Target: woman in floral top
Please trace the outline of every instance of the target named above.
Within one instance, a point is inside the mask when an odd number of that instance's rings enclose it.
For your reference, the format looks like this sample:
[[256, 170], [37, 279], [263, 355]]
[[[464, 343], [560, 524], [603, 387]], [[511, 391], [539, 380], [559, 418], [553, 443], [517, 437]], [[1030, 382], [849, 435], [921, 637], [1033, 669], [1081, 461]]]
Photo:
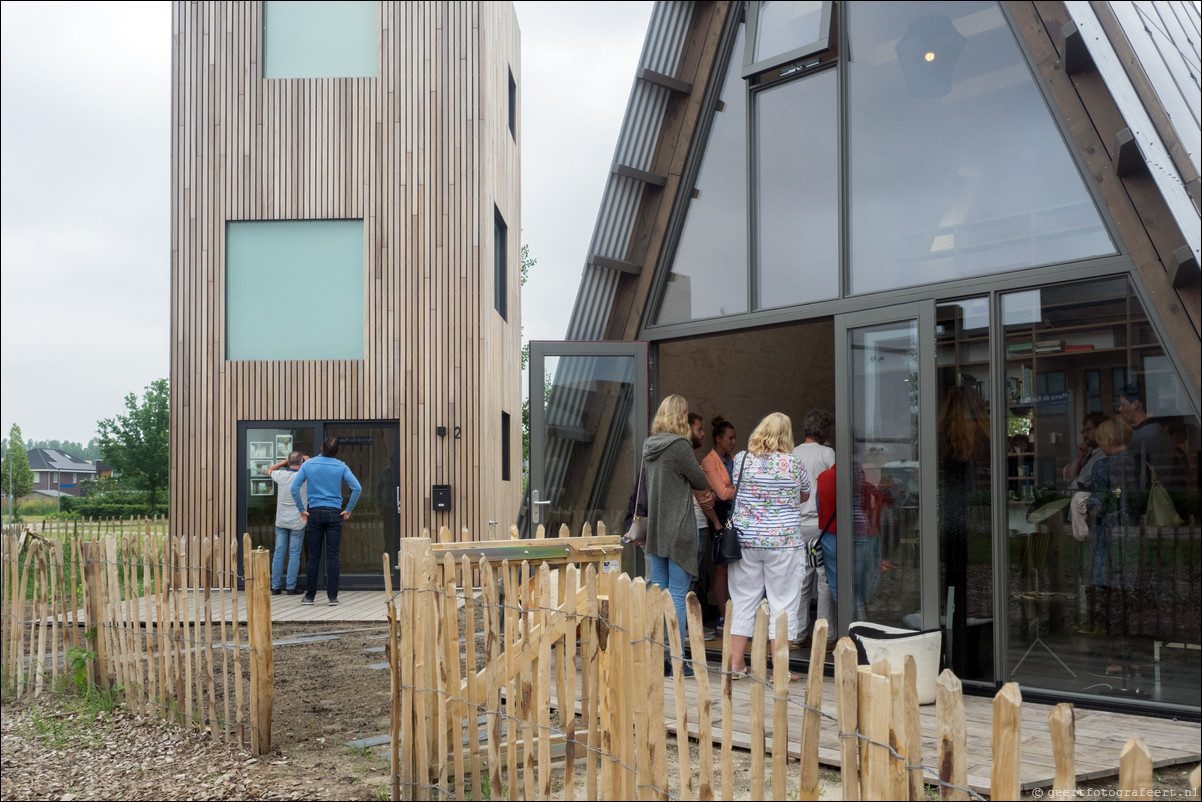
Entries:
[[771, 654], [774, 646], [776, 618], [783, 609], [788, 615], [789, 639], [796, 637], [798, 625], [797, 614], [804, 556], [800, 527], [802, 503], [808, 499], [811, 488], [810, 478], [802, 461], [791, 453], [794, 447], [790, 418], [782, 413], [771, 413], [762, 420], [751, 435], [747, 451], [735, 456], [733, 481], [738, 489], [732, 520], [741, 530], [742, 559], [732, 564], [729, 571], [729, 591], [732, 602], [732, 671], [737, 677], [745, 672], [745, 652], [747, 643], [754, 630], [755, 611], [761, 599], [766, 596], [770, 608], [769, 631]]

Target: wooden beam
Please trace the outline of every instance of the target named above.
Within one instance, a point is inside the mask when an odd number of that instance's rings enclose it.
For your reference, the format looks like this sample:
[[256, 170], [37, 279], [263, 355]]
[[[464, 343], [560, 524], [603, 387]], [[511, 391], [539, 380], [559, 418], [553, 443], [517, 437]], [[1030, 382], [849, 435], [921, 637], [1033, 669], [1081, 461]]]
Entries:
[[640, 275], [644, 269], [642, 265], [617, 259], [602, 256], [595, 254], [591, 254], [588, 258], [588, 264], [594, 267], [614, 270], [623, 273], [635, 275]]
[[644, 183], [650, 186], [663, 187], [667, 182], [666, 176], [656, 174], [621, 164], [615, 163], [612, 167], [612, 172], [617, 175], [630, 178]]
[[675, 93], [683, 95], [687, 95], [691, 94], [693, 86], [691, 82], [681, 80], [649, 69], [643, 68], [637, 72], [637, 78], [647, 82], [667, 89]]
[[1142, 169], [1147, 169], [1146, 161], [1133, 134], [1130, 129], [1126, 127], [1117, 132], [1115, 139], [1115, 171], [1118, 176], [1129, 176]]
[[1170, 271], [1170, 279], [1174, 288], [1179, 289], [1188, 287], [1197, 289], [1199, 285], [1200, 273], [1198, 260], [1188, 246], [1183, 246], [1174, 251], [1174, 264]]
[[1060, 45], [1064, 70], [1067, 75], [1075, 75], [1095, 68], [1094, 62], [1082, 35], [1074, 21], [1070, 21], [1061, 26], [1060, 30], [1062, 38]]

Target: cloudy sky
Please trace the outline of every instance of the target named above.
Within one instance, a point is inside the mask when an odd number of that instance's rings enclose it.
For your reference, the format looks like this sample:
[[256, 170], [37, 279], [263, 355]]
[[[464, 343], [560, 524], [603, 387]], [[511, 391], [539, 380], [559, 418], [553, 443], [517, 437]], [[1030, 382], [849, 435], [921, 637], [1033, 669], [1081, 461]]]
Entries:
[[[94, 437], [96, 420], [122, 413], [124, 396], [169, 373], [170, 7], [166, 2], [110, 3], [3, 3], [0, 33], [2, 219], [0, 223], [0, 422], [5, 437], [16, 422], [26, 438], [86, 441]], [[523, 321], [528, 339], [561, 339], [578, 282], [651, 9], [651, 2], [588, 4], [515, 1], [522, 32], [523, 75], [523, 239], [538, 262], [523, 296]]]

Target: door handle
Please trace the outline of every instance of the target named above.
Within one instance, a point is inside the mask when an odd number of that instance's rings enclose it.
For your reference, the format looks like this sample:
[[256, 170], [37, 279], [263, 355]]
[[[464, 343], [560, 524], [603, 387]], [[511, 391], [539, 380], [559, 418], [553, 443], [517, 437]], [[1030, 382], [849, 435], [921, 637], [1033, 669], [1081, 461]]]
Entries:
[[535, 525], [540, 524], [542, 516], [540, 506], [552, 504], [550, 500], [539, 500], [539, 490], [531, 490], [532, 520]]

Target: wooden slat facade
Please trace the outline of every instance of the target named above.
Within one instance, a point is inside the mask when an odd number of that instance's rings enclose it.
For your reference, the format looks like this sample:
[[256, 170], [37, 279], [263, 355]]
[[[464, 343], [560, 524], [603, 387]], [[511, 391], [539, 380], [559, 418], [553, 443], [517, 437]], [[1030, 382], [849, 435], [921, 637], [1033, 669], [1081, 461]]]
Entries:
[[[503, 533], [516, 518], [520, 492], [521, 448], [511, 447], [510, 482], [501, 481], [501, 412], [510, 413], [510, 443], [520, 445], [520, 113], [515, 134], [509, 131], [509, 75], [521, 88], [518, 25], [511, 3], [378, 2], [378, 75], [369, 78], [263, 79], [263, 2], [175, 2], [173, 6], [172, 107], [171, 459], [170, 503], [179, 536], [227, 536], [237, 527], [237, 434], [239, 421], [394, 421], [400, 423], [401, 536], [420, 535], [423, 527], [488, 535], [492, 519]], [[364, 220], [364, 358], [360, 360], [236, 361], [226, 360], [225, 271], [227, 221], [355, 219]], [[508, 321], [494, 310], [494, 206], [508, 227]], [[431, 512], [431, 484], [451, 483], [455, 500], [449, 513]], [[320, 292], [292, 299], [292, 313], [303, 317], [321, 305]], [[460, 439], [435, 435], [439, 425], [462, 430]]]

